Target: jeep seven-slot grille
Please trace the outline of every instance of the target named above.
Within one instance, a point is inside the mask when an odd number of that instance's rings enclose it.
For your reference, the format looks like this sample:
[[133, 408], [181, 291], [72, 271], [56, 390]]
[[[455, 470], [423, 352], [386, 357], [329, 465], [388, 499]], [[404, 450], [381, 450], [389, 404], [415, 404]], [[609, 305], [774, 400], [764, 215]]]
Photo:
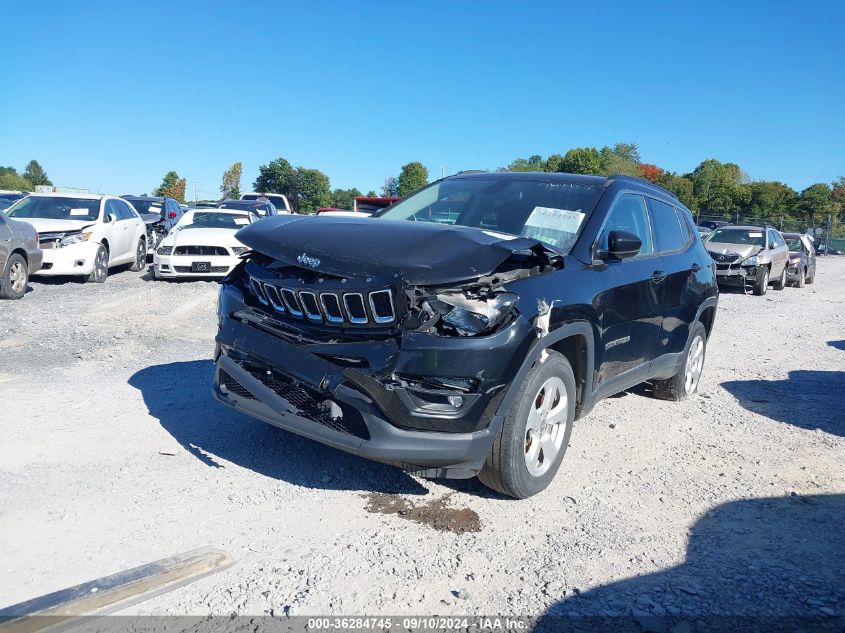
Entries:
[[382, 289], [369, 292], [323, 292], [287, 287], [281, 284], [260, 281], [250, 277], [249, 284], [252, 291], [262, 304], [270, 306], [277, 312], [289, 314], [294, 317], [314, 322], [338, 325], [349, 324], [359, 325], [374, 324], [381, 325], [396, 322], [396, 313], [392, 290]]

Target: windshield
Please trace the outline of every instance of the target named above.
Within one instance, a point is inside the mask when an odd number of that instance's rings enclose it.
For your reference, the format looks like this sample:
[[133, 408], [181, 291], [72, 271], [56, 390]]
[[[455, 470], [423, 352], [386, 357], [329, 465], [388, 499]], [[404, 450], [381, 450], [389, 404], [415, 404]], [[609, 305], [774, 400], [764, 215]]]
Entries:
[[455, 178], [436, 183], [389, 208], [377, 218], [426, 222], [474, 227], [505, 234], [536, 239], [564, 253], [569, 252], [586, 217], [592, 210], [601, 195], [601, 188], [570, 183], [498, 177], [492, 175], [488, 178]]
[[156, 214], [163, 215], [162, 201], [156, 200], [134, 199], [127, 199], [140, 214]]
[[7, 216], [17, 218], [71, 220], [94, 221], [99, 217], [100, 199], [92, 199], [61, 197], [49, 197], [29, 196], [22, 199], [7, 211]]
[[246, 214], [217, 213], [215, 212], [199, 211], [189, 215], [186, 214], [186, 223], [180, 223], [180, 229], [195, 228], [219, 228], [236, 230], [246, 225], [250, 224], [250, 217]]
[[788, 248], [790, 252], [802, 252], [804, 244], [800, 238], [792, 238], [787, 242]]
[[714, 231], [706, 238], [706, 242], [723, 243], [743, 245], [753, 245], [761, 248], [765, 246], [765, 237], [762, 229], [719, 228]]

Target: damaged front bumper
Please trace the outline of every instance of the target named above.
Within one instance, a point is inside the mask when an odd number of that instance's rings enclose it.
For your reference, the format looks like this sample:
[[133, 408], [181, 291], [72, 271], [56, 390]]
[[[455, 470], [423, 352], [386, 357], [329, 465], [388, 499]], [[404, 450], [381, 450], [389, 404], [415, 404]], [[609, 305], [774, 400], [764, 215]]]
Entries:
[[718, 283], [728, 285], [741, 286], [752, 285], [757, 281], [758, 273], [758, 266], [743, 266], [740, 264], [730, 264], [716, 263], [716, 278]]
[[497, 429], [489, 426], [526, 350], [536, 336], [526, 321], [517, 319], [506, 328], [490, 336], [467, 338], [442, 337], [415, 332], [342, 342], [295, 341], [281, 323], [247, 305], [238, 287], [224, 283], [220, 295], [221, 326], [216, 340], [219, 347], [213, 393], [219, 401], [266, 422], [345, 451], [398, 466], [410, 472], [431, 477], [471, 477], [483, 466]]

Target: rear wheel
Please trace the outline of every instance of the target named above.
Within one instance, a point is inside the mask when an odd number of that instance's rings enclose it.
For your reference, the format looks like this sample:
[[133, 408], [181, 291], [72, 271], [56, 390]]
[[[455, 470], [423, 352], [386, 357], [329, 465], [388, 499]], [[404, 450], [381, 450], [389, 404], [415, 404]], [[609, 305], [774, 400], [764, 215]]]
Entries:
[[95, 256], [94, 267], [91, 273], [86, 277], [86, 281], [96, 283], [104, 283], [108, 276], [108, 250], [102, 243], [99, 247]]
[[757, 269], [757, 279], [753, 287], [753, 294], [759, 296], [765, 295], [768, 289], [769, 279], [769, 269], [766, 267], [762, 267]]
[[700, 322], [696, 321], [691, 327], [689, 340], [686, 348], [684, 365], [675, 375], [668, 379], [654, 381], [654, 396], [659, 399], [677, 401], [682, 400], [696, 393], [699, 384], [706, 352], [706, 330]]
[[136, 272], [143, 271], [146, 267], [147, 255], [146, 240], [142, 237], [137, 244], [135, 260], [130, 267], [130, 271]]
[[5, 271], [0, 279], [0, 298], [19, 300], [25, 295], [29, 276], [27, 263], [24, 257], [18, 253], [14, 253], [9, 257]]
[[787, 272], [785, 265], [780, 276], [773, 284], [773, 288], [776, 290], [782, 290], [786, 287], [787, 279]]
[[538, 361], [526, 376], [494, 442], [489, 456], [478, 476], [479, 480], [487, 486], [505, 495], [521, 499], [529, 497], [545, 489], [555, 476], [567, 448], [573, 425], [575, 409], [575, 380], [569, 361], [559, 353], [548, 351], [545, 362]]

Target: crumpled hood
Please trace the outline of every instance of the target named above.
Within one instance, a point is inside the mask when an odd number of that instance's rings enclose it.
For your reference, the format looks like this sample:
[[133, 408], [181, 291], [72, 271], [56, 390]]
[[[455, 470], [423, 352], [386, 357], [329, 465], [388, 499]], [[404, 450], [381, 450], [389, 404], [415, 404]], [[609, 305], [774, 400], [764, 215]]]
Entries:
[[411, 284], [430, 285], [456, 283], [492, 273], [513, 254], [532, 251], [536, 256], [557, 255], [535, 239], [516, 237], [475, 228], [414, 221], [345, 217], [291, 215], [266, 218], [240, 230], [236, 238], [250, 249], [291, 265], [304, 266], [296, 259], [301, 256], [306, 266], [325, 273], [349, 276], [398, 274]]
[[19, 222], [24, 222], [33, 226], [38, 233], [67, 232], [77, 231], [96, 223], [96, 221], [88, 220], [67, 220], [36, 218], [11, 218]]
[[157, 222], [164, 220], [161, 215], [157, 213], [141, 213], [140, 216], [146, 225], [153, 224]]
[[760, 246], [727, 243], [707, 242], [706, 247], [709, 252], [723, 254], [738, 254], [742, 259], [747, 258], [762, 250]]

